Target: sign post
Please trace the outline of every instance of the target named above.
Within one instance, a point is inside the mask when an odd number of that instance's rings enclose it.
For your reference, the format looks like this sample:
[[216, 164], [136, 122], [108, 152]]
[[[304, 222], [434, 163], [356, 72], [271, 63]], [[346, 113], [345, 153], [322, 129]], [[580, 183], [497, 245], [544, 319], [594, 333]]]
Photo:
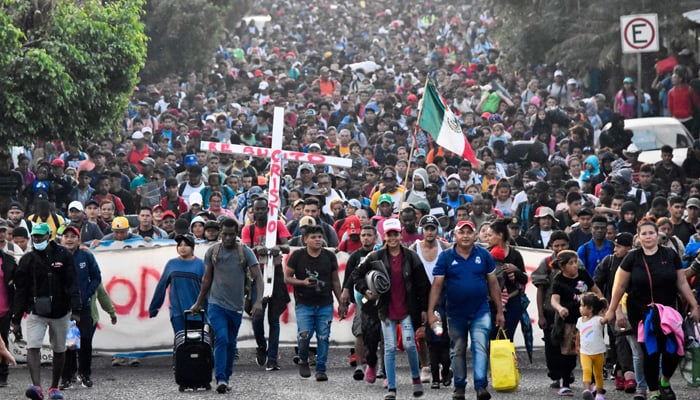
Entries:
[[638, 117], [642, 117], [641, 105], [644, 100], [642, 85], [641, 53], [648, 52], [655, 52], [659, 51], [659, 42], [658, 19], [657, 14], [639, 14], [635, 15], [620, 16], [622, 53], [627, 54], [637, 54], [637, 85], [639, 98], [637, 102], [637, 113]]
[[[274, 113], [271, 148], [202, 141], [200, 145], [200, 150], [236, 154], [244, 154], [256, 157], [271, 158], [270, 175], [268, 181], [268, 214], [266, 230], [266, 241], [265, 245], [268, 249], [277, 245], [277, 224], [280, 207], [280, 193], [283, 159], [295, 160], [306, 163], [330, 165], [347, 168], [352, 167], [352, 160], [348, 158], [328, 157], [320, 154], [289, 151], [282, 150], [284, 119], [284, 108], [275, 106]], [[273, 291], [274, 269], [272, 262], [273, 257], [268, 257], [268, 262], [264, 269], [264, 290], [263, 297], [270, 297]]]

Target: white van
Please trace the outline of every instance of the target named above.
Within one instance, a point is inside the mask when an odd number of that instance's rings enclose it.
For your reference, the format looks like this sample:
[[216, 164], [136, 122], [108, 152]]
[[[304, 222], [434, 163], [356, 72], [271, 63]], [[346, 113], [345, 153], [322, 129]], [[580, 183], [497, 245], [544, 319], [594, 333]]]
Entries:
[[677, 165], [681, 166], [688, 154], [688, 149], [691, 148], [694, 141], [690, 133], [681, 122], [674, 118], [666, 117], [654, 117], [646, 118], [628, 119], [624, 121], [625, 129], [630, 129], [634, 133], [632, 141], [642, 152], [639, 157], [639, 161], [646, 163], [655, 163], [661, 160], [661, 147], [665, 145], [671, 146], [674, 150], [673, 160]]

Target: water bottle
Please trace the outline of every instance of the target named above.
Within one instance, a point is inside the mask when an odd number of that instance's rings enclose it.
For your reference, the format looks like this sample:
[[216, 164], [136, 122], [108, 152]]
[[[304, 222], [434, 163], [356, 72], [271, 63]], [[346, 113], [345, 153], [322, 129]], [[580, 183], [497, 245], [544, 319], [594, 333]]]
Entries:
[[434, 315], [439, 319], [431, 325], [431, 328], [435, 334], [435, 335], [440, 336], [442, 336], [443, 332], [442, 322], [441, 321], [439, 313], [436, 311], [434, 311]]

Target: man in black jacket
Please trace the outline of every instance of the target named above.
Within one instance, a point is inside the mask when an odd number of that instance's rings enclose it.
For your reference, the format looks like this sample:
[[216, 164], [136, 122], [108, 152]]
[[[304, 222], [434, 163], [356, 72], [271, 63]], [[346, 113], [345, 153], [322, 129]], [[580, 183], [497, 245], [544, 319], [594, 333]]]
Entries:
[[40, 367], [41, 361], [40, 350], [47, 327], [49, 329], [50, 341], [53, 352], [53, 361], [51, 386], [47, 393], [48, 398], [63, 399], [58, 388], [65, 360], [66, 343], [65, 339], [70, 319], [79, 322], [81, 307], [80, 295], [73, 257], [67, 249], [50, 240], [51, 230], [48, 224], [42, 222], [33, 224], [31, 233], [34, 250], [26, 254], [21, 258], [15, 274], [15, 294], [12, 312], [11, 328], [16, 337], [22, 337], [20, 323], [24, 313], [28, 313], [26, 322], [27, 332], [27, 362], [33, 385], [26, 390], [26, 396], [31, 399], [39, 400], [45, 398], [41, 386]]
[[[14, 298], [14, 276], [17, 266], [14, 257], [0, 250], [0, 337], [4, 343], [8, 343], [8, 336], [10, 324], [12, 306]], [[8, 366], [8, 360], [4, 360], [0, 359], [0, 387], [6, 387], [8, 384], [7, 380], [9, 371]]]

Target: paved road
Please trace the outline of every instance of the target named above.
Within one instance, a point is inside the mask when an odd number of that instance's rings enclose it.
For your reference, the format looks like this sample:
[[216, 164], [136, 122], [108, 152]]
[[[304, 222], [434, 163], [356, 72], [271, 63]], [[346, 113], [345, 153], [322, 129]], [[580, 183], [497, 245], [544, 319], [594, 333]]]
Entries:
[[[220, 395], [215, 392], [179, 393], [173, 377], [170, 357], [160, 357], [144, 359], [140, 367], [110, 367], [110, 357], [95, 357], [93, 378], [95, 385], [90, 389], [81, 388], [64, 391], [66, 400], [120, 399], [190, 399], [233, 398], [251, 400], [303, 399], [308, 400], [343, 399], [381, 399], [385, 391], [379, 382], [372, 385], [351, 379], [352, 369], [347, 363], [347, 349], [332, 349], [327, 382], [317, 382], [312, 379], [299, 378], [297, 367], [291, 362], [292, 348], [283, 348], [281, 361], [282, 371], [266, 372], [255, 364], [253, 349], [241, 349], [241, 358], [236, 364], [232, 384], [235, 390], [225, 395]], [[542, 350], [536, 352], [534, 364], [530, 365], [525, 354], [520, 355], [522, 379], [519, 390], [513, 393], [496, 393], [491, 390], [494, 399], [554, 399], [559, 398], [554, 389], [547, 388], [550, 382], [546, 375]], [[0, 388], [0, 399], [23, 399], [23, 393], [30, 381], [26, 366], [11, 369], [8, 388]], [[398, 397], [402, 399], [412, 398], [406, 357], [402, 354], [398, 357], [399, 365]], [[700, 399], [700, 389], [689, 388], [677, 373], [672, 382], [678, 399]], [[451, 399], [452, 388], [430, 389], [426, 386], [424, 399]], [[631, 399], [631, 395], [613, 390], [605, 397], [609, 400]], [[580, 370], [576, 370], [574, 389], [577, 394], [580, 390]], [[43, 382], [49, 380], [50, 367], [42, 368]], [[475, 399], [474, 392], [468, 389], [468, 399]]]

